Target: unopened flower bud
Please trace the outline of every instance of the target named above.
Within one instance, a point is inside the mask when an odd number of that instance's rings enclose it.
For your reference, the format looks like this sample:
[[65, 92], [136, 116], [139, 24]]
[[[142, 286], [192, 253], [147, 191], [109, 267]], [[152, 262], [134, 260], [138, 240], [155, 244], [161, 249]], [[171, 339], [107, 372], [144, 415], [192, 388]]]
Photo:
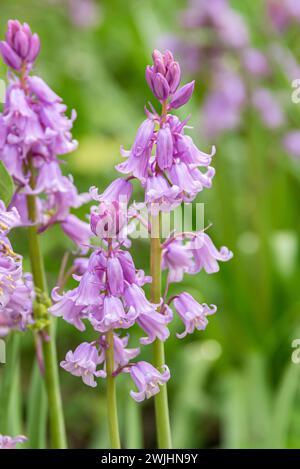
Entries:
[[181, 87], [181, 88], [175, 93], [170, 102], [170, 108], [176, 109], [182, 106], [188, 102], [192, 95], [194, 88], [195, 81], [193, 81]]
[[0, 48], [3, 59], [8, 66], [18, 71], [21, 69], [23, 63], [33, 64], [40, 50], [40, 41], [37, 34], [32, 34], [30, 27], [25, 23], [22, 25], [18, 20], [10, 20], [8, 23], [8, 29], [6, 35], [6, 41], [2, 41], [0, 44]]

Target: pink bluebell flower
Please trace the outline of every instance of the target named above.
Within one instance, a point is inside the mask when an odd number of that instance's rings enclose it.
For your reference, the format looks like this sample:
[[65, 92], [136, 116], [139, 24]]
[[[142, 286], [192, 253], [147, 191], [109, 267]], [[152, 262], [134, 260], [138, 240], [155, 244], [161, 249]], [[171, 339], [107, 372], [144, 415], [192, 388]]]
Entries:
[[130, 391], [130, 395], [135, 401], [140, 402], [153, 396], [159, 393], [161, 385], [165, 384], [170, 378], [170, 372], [168, 367], [165, 364], [161, 373], [155, 368], [151, 364], [144, 361], [140, 361], [132, 365], [123, 371], [129, 372], [138, 390], [139, 391]]
[[61, 367], [70, 373], [75, 376], [81, 377], [83, 382], [87, 385], [95, 388], [97, 384], [94, 377], [99, 378], [97, 377], [105, 378], [106, 374], [104, 370], [97, 371], [97, 367], [100, 362], [99, 354], [97, 349], [94, 345], [84, 342], [77, 347], [74, 352], [70, 351], [66, 354], [65, 360], [60, 363]]
[[176, 334], [179, 339], [186, 337], [186, 335], [194, 332], [194, 329], [200, 330], [204, 330], [207, 326], [208, 322], [207, 316], [215, 313], [217, 309], [215, 305], [211, 305], [210, 307], [206, 304], [200, 304], [188, 293], [184, 292], [175, 297], [173, 301], [174, 307], [178, 315], [179, 315], [185, 326], [185, 330], [182, 334]]

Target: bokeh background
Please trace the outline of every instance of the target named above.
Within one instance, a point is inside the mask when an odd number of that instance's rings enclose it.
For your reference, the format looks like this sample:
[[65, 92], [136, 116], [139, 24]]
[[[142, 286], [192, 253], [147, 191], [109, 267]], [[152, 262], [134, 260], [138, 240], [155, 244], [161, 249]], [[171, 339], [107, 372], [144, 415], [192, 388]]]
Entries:
[[[300, 448], [300, 365], [292, 363], [292, 341], [300, 337], [300, 280], [299, 250], [300, 216], [300, 104], [292, 102], [292, 81], [300, 77], [299, 25], [300, 21], [300, 2], [288, 0], [248, 0], [227, 2], [222, 0], [13, 0], [2, 0], [0, 30], [2, 37], [9, 17], [28, 22], [41, 39], [42, 49], [35, 70], [78, 114], [74, 127], [74, 137], [79, 140], [79, 149], [66, 157], [66, 173], [72, 173], [80, 190], [85, 191], [93, 184], [102, 190], [117, 175], [113, 165], [120, 161], [119, 148], [121, 144], [127, 148], [132, 144], [137, 127], [143, 119], [143, 106], [152, 97], [143, 76], [153, 48], [171, 48], [182, 65], [183, 82], [196, 79], [195, 95], [181, 116], [191, 113], [191, 134], [201, 149], [208, 151], [213, 143], [217, 146], [215, 165], [217, 171], [212, 189], [200, 194], [197, 201], [205, 203], [205, 222], [212, 225], [209, 232], [218, 247], [226, 244], [234, 253], [234, 260], [222, 265], [218, 274], [184, 278], [183, 285], [172, 286], [172, 292], [186, 289], [198, 299], [218, 305], [218, 311], [206, 329], [179, 342], [175, 334], [182, 326], [175, 320], [166, 349], [167, 361], [172, 373], [169, 390], [174, 446], [178, 448], [287, 448]], [[69, 442], [72, 448], [108, 447], [104, 385], [101, 381], [95, 390], [87, 387], [78, 379], [61, 370], [60, 374]], [[22, 399], [12, 399], [9, 424], [13, 434], [26, 431], [41, 447], [46, 443], [42, 428], [47, 413], [36, 414], [37, 403], [44, 400], [42, 389], [30, 394], [37, 370], [32, 371], [33, 351], [31, 334], [22, 336], [22, 357], [14, 369], [20, 368], [21, 376], [16, 375], [16, 387], [22, 388]], [[119, 410], [123, 445], [128, 448], [155, 447], [153, 400], [138, 406], [129, 398], [130, 379], [126, 376], [118, 379]], [[54, 287], [62, 256], [73, 247], [56, 226], [42, 237], [50, 286]], [[58, 321], [57, 339], [59, 360], [63, 359], [67, 351], [93, 335], [91, 330], [83, 334], [62, 321]], [[139, 267], [149, 270], [149, 246], [146, 239], [134, 243], [134, 258]], [[26, 252], [25, 232], [15, 236], [14, 245], [17, 252]], [[151, 346], [143, 349], [143, 357], [151, 360]], [[1, 65], [1, 78], [5, 78], [6, 68]], [[132, 345], [137, 345], [138, 338], [133, 336]], [[226, 4], [226, 10], [219, 9], [222, 3]]]

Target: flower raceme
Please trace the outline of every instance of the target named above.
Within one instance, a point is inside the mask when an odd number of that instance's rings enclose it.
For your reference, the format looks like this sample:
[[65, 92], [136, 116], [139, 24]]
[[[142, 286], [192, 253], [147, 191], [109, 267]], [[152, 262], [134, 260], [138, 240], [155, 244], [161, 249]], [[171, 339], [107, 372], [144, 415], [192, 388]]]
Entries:
[[9, 84], [7, 88], [3, 113], [0, 116], [0, 158], [16, 184], [17, 189], [10, 205], [18, 208], [23, 224], [29, 224], [26, 202], [27, 195], [35, 195], [37, 199], [37, 219], [40, 231], [44, 231], [55, 223], [60, 223], [65, 234], [79, 247], [88, 244], [91, 233], [88, 224], [75, 219], [74, 215], [70, 216], [70, 209], [79, 207], [91, 199], [88, 194], [79, 194], [71, 177], [62, 176], [61, 167], [62, 161], [57, 157], [73, 151], [77, 148], [77, 141], [72, 138], [71, 131], [76, 114], [73, 110], [70, 119], [65, 114], [67, 108], [60, 97], [38, 76], [29, 75], [40, 49], [40, 42], [37, 34], [32, 34], [30, 28], [26, 23], [22, 25], [16, 20], [9, 20], [5, 41], [0, 42], [0, 51], [4, 61], [12, 70], [8, 75]]
[[[148, 66], [146, 70], [146, 79], [154, 95], [163, 105], [163, 112], [160, 116], [151, 105], [151, 111], [146, 109], [146, 120], [140, 125], [132, 148], [128, 152], [121, 147], [121, 154], [127, 160], [116, 166], [119, 172], [139, 179], [145, 190], [145, 203], [149, 205], [158, 203], [161, 211], [170, 211], [183, 202], [190, 202], [205, 188], [210, 188], [215, 171], [210, 165], [215, 151], [214, 146], [210, 154], [206, 154], [197, 148], [190, 136], [185, 134], [185, 130], [188, 119], [181, 121], [174, 115], [169, 112], [180, 107], [187, 103], [193, 94], [194, 82], [189, 83], [178, 89], [180, 82], [180, 68], [178, 63], [174, 61], [172, 53], [167, 50], [164, 55], [155, 49], [153, 55], [154, 66]], [[202, 172], [199, 167], [205, 168], [207, 172]]]
[[[145, 361], [131, 362], [141, 353], [139, 348], [127, 348], [129, 336], [121, 337], [122, 329], [129, 329], [136, 325], [145, 332], [146, 336], [140, 338], [140, 345], [152, 344], [156, 339], [166, 341], [170, 335], [169, 325], [173, 318], [173, 308], [185, 326], [184, 332], [176, 334], [181, 339], [197, 330], [204, 330], [208, 323], [207, 317], [216, 312], [216, 307], [198, 303], [192, 296], [185, 292], [167, 300], [167, 289], [172, 282], [180, 282], [185, 274], [196, 274], [203, 269], [208, 273], [218, 272], [219, 268], [218, 262], [230, 260], [232, 253], [226, 248], [217, 249], [208, 235], [203, 232], [171, 234], [162, 245], [162, 270], [168, 270], [166, 294], [155, 304], [147, 299], [143, 287], [147, 283], [152, 281], [141, 270], [137, 270], [128, 248], [131, 244], [127, 237], [127, 226], [133, 218], [138, 218], [137, 208], [146, 208], [150, 214], [158, 215], [162, 211], [169, 212], [183, 202], [191, 202], [200, 191], [211, 186], [214, 170], [210, 165], [215, 152], [214, 147], [209, 155], [199, 150], [190, 136], [185, 134], [186, 121], [181, 121], [169, 111], [185, 104], [191, 96], [194, 82], [178, 89], [180, 82], [180, 67], [168, 50], [165, 54], [153, 51], [154, 66], [147, 68], [146, 78], [153, 93], [162, 104], [162, 115], [157, 114], [151, 105], [151, 112], [146, 110], [147, 118], [138, 129], [134, 143], [130, 151], [121, 150], [122, 155], [128, 159], [117, 167], [121, 173], [127, 174], [127, 179], [117, 178], [100, 195], [94, 186], [89, 191], [90, 197], [99, 204], [91, 207], [90, 228], [94, 235], [102, 241], [101, 247], [94, 247], [89, 259], [78, 258], [74, 277], [79, 285], [61, 295], [56, 287], [51, 294], [55, 303], [49, 310], [52, 314], [62, 317], [82, 332], [85, 328], [85, 323], [89, 322], [97, 335], [92, 343], [83, 342], [74, 352], [68, 352], [61, 366], [73, 375], [82, 377], [84, 383], [92, 387], [96, 385], [95, 378], [106, 376], [106, 356], [108, 345], [107, 334], [113, 331], [114, 367], [114, 376], [122, 372], [130, 374], [138, 390], [130, 393], [133, 398], [139, 402], [158, 393], [162, 384], [170, 379], [168, 366], [158, 369]], [[139, 180], [145, 192], [144, 202], [127, 208], [132, 195], [134, 178]], [[151, 220], [144, 220], [144, 225], [151, 231]], [[206, 168], [206, 173], [201, 172], [198, 167]], [[104, 369], [97, 369], [102, 364]]]

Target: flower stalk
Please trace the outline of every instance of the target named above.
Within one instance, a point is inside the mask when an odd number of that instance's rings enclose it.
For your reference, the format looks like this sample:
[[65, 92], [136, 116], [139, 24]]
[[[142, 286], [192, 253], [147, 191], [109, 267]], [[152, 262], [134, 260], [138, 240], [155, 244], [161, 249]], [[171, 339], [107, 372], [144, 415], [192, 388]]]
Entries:
[[[151, 299], [152, 303], [159, 303], [161, 296], [161, 258], [162, 252], [160, 238], [160, 215], [151, 216], [151, 257], [150, 255], [152, 281], [151, 292]], [[163, 384], [160, 388], [160, 392], [155, 397], [155, 406], [156, 424], [158, 444], [159, 448], [164, 449], [171, 449], [172, 447], [168, 401], [167, 385]], [[160, 340], [156, 339], [153, 345], [153, 357], [154, 365], [157, 369], [161, 369], [165, 363], [164, 343]]]
[[[62, 403], [59, 386], [59, 379], [57, 365], [57, 360], [53, 319], [47, 314], [47, 305], [40, 303], [34, 310], [34, 316], [37, 324], [42, 324], [46, 319], [47, 323], [43, 330], [43, 338], [42, 342], [44, 365], [44, 376], [48, 399], [50, 423], [51, 439], [52, 447], [56, 449], [63, 449], [67, 447]], [[27, 195], [27, 201], [28, 215], [30, 220], [33, 224], [28, 227], [29, 252], [35, 288], [41, 292], [42, 296], [48, 299], [47, 285], [43, 258], [39, 241], [36, 224], [37, 220], [36, 199], [36, 195]], [[31, 180], [31, 187], [35, 188], [35, 179], [32, 171]]]
[[119, 432], [118, 419], [117, 410], [116, 387], [115, 378], [113, 374], [114, 370], [114, 343], [113, 330], [107, 332], [106, 337], [107, 344], [106, 357], [107, 386], [107, 403], [108, 423], [110, 440], [112, 449], [119, 449], [121, 448]]

